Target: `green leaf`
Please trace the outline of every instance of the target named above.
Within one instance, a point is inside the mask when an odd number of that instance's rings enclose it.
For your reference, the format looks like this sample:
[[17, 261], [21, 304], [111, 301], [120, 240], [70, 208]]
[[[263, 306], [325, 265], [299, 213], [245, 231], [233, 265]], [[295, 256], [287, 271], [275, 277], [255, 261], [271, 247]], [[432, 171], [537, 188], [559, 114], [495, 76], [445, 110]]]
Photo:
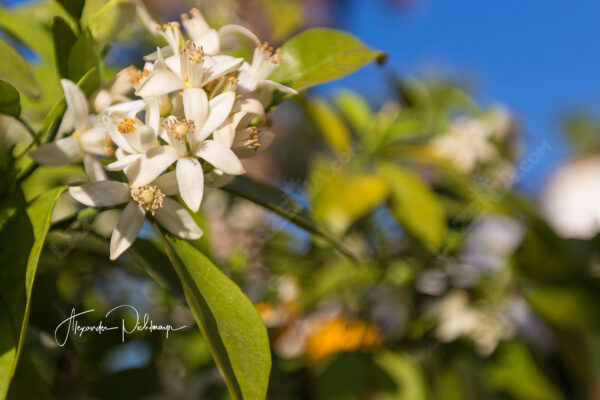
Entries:
[[550, 381], [539, 369], [525, 345], [516, 342], [506, 344], [500, 349], [497, 361], [492, 366], [487, 369], [489, 379], [492, 386], [508, 393], [513, 398], [521, 400], [560, 400], [564, 398], [554, 385]]
[[379, 400], [397, 400], [428, 399], [427, 386], [423, 374], [418, 364], [407, 355], [388, 351], [381, 351], [375, 357], [375, 361], [397, 384], [397, 389], [392, 391], [388, 390], [380, 394]]
[[334, 162], [328, 162], [323, 160], [316, 163], [311, 172], [309, 184], [309, 191], [314, 211], [315, 218], [326, 223], [334, 233], [341, 235], [358, 219], [363, 217], [383, 203], [389, 195], [389, 187], [383, 178], [375, 174], [364, 173], [360, 174], [353, 174], [346, 171], [336, 171]]
[[99, 66], [99, 54], [96, 42], [95, 42], [89, 29], [85, 29], [73, 45], [69, 53], [67, 64], [68, 78], [75, 82], [79, 80], [92, 68]]
[[0, 80], [0, 114], [4, 114], [9, 115], [16, 117], [20, 115], [21, 108], [20, 103], [20, 99], [18, 91], [12, 86], [4, 81]]
[[83, 8], [84, 8], [85, 0], [57, 0], [64, 8], [69, 14], [73, 16], [75, 20], [79, 20], [82, 14]]
[[357, 133], [362, 136], [366, 133], [368, 129], [375, 117], [368, 103], [356, 93], [350, 91], [344, 90], [337, 95], [335, 100], [336, 104], [342, 112], [344, 117], [345, 117]]
[[10, 388], [7, 399], [12, 400], [28, 399], [45, 400], [50, 400], [53, 398], [51, 394], [49, 385], [40, 374], [38, 370], [25, 353], [20, 358], [16, 372], [10, 386]]
[[417, 174], [409, 170], [393, 164], [381, 162], [378, 166], [378, 171], [387, 181], [391, 190], [391, 211], [400, 224], [410, 233], [425, 244], [437, 249], [441, 246], [446, 228], [446, 213], [436, 196]]
[[36, 270], [43, 245], [50, 226], [50, 221], [53, 209], [60, 195], [66, 188], [59, 187], [45, 193], [33, 201], [29, 206], [25, 206], [21, 192], [14, 191], [12, 196], [3, 203], [0, 213], [0, 239], [4, 245], [0, 251], [3, 262], [3, 267], [0, 271], [0, 326], [4, 327], [0, 332], [0, 398], [5, 398], [11, 380], [15, 372], [19, 356], [25, 335], [28, 320], [31, 294]]
[[52, 39], [50, 33], [40, 24], [36, 21], [32, 21], [32, 19], [18, 14], [12, 11], [8, 12], [4, 9], [0, 7], [0, 28], [13, 36], [23, 44], [30, 48], [42, 58], [47, 61], [51, 61], [53, 57], [52, 48]]
[[319, 130], [331, 148], [339, 154], [349, 149], [352, 140], [351, 135], [343, 121], [335, 111], [322, 99], [313, 98], [306, 101], [306, 110], [317, 126]]
[[327, 232], [322, 229], [313, 219], [307, 209], [296, 202], [281, 190], [265, 183], [257, 181], [247, 176], [237, 176], [234, 180], [222, 188], [224, 190], [236, 196], [244, 198], [265, 208], [277, 214], [301, 228], [326, 240], [332, 245], [341, 253], [354, 260], [356, 258]]
[[109, 0], [111, 1], [101, 3], [102, 7], [98, 9], [92, 8], [93, 1], [86, 2], [86, 6], [83, 17], [93, 36], [97, 41], [107, 40], [118, 33], [122, 33], [124, 29], [131, 25], [127, 23], [135, 18], [135, 7], [130, 0]]
[[26, 60], [9, 44], [3, 40], [0, 40], [0, 54], [2, 54], [2, 62], [0, 62], [0, 78], [8, 82], [14, 86], [20, 91], [31, 97], [38, 98], [41, 94], [37, 82]]
[[304, 89], [318, 84], [340, 78], [354, 71], [368, 63], [376, 59], [382, 63], [385, 58], [385, 53], [370, 48], [353, 36], [345, 32], [332, 29], [318, 28], [307, 30], [293, 37], [282, 46], [282, 60], [275, 72], [270, 76], [272, 80], [286, 84], [298, 90]]
[[255, 307], [235, 283], [228, 278], [197, 249], [186, 241], [162, 232], [156, 227], [169, 257], [181, 281], [186, 299], [200, 329], [209, 346], [214, 359], [218, 366], [232, 396], [238, 400], [263, 400], [266, 395], [271, 365], [271, 360], [268, 335], [264, 324]]
[[54, 17], [52, 27], [52, 31], [54, 43], [55, 55], [58, 71], [62, 77], [68, 77], [68, 61], [70, 52], [77, 39], [75, 35], [66, 21], [59, 17]]

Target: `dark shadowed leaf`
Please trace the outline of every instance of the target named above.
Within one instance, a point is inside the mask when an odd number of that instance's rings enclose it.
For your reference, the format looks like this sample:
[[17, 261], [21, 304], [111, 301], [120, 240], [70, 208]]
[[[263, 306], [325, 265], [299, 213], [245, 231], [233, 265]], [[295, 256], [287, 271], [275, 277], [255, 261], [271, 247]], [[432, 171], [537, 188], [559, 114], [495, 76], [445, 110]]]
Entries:
[[20, 115], [21, 108], [20, 103], [20, 99], [18, 91], [11, 85], [6, 82], [0, 80], [0, 114], [4, 114], [9, 115], [16, 117]]
[[22, 194], [18, 191], [13, 191], [12, 196], [3, 202], [0, 212], [0, 239], [4, 245], [0, 250], [3, 266], [0, 270], [0, 324], [3, 328], [0, 333], [0, 398], [5, 397], [16, 368], [27, 326], [30, 304], [30, 299], [36, 270], [43, 245], [50, 226], [50, 220], [54, 206], [65, 187], [58, 187], [43, 194], [34, 200], [30, 205], [26, 206]]

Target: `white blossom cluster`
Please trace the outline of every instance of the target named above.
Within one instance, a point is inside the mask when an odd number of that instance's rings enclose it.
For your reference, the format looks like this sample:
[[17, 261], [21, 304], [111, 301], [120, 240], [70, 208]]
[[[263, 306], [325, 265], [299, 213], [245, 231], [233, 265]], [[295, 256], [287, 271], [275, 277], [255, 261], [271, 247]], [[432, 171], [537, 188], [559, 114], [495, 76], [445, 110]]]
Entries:
[[[178, 22], [171, 22], [161, 26], [154, 24], [144, 9], [138, 9], [145, 25], [153, 25], [169, 45], [144, 58], [146, 62], [142, 70], [129, 67], [118, 73], [112, 84], [99, 90], [91, 98], [92, 114], [85, 95], [76, 84], [68, 80], [61, 80], [67, 106], [56, 140], [41, 146], [29, 154], [38, 164], [61, 165], [72, 163], [81, 157], [91, 182], [69, 189], [70, 195], [83, 204], [96, 207], [110, 207], [127, 203], [112, 234], [110, 246], [110, 258], [115, 259], [131, 245], [140, 231], [148, 212], [166, 229], [181, 238], [198, 239], [203, 232], [185, 208], [170, 196], [178, 194], [193, 213], [199, 210], [205, 185], [218, 186], [245, 172], [240, 159], [251, 156], [267, 147], [273, 139], [273, 133], [265, 129], [265, 107], [273, 89], [292, 94], [294, 90], [267, 79], [281, 60], [280, 50], [275, 51], [266, 43], [261, 44], [253, 33], [239, 25], [226, 25], [217, 31], [208, 25], [199, 11], [195, 9], [182, 16], [182, 25], [189, 39], [185, 39]], [[221, 53], [222, 39], [232, 34], [242, 34], [256, 44], [251, 62]], [[127, 182], [108, 180], [105, 170], [123, 172]], [[127, 96], [132, 91], [138, 99]]]

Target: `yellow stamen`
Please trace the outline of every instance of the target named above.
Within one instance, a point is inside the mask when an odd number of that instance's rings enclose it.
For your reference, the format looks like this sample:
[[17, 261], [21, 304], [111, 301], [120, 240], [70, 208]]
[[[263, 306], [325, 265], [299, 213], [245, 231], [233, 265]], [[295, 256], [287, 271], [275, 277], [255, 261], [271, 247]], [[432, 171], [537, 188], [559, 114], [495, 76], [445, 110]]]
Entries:
[[277, 64], [281, 62], [282, 57], [281, 56], [281, 50], [282, 49], [278, 48], [275, 50], [270, 46], [268, 42], [265, 42], [257, 47], [259, 51], [263, 53], [269, 62], [273, 64]]
[[135, 201], [147, 211], [150, 211], [152, 215], [155, 215], [156, 210], [160, 209], [163, 205], [165, 195], [157, 186], [147, 185], [136, 187], [131, 187], [131, 196], [133, 199]]
[[130, 118], [126, 118], [121, 121], [120, 121], [118, 126], [117, 129], [121, 134], [131, 134], [135, 133], [136, 129], [134, 120]]

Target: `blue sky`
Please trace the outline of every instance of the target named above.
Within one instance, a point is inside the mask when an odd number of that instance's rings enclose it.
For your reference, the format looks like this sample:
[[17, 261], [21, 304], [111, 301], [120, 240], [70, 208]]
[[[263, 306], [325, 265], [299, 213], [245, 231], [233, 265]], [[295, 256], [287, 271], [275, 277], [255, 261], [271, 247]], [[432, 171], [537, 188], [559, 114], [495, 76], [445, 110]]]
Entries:
[[[403, 75], [417, 76], [424, 71], [434, 71], [453, 76], [472, 78], [476, 85], [478, 100], [484, 104], [500, 102], [508, 106], [518, 115], [526, 133], [526, 151], [532, 151], [546, 139], [550, 147], [540, 162], [534, 165], [521, 182], [520, 188], [527, 191], [539, 191], [550, 170], [569, 154], [568, 145], [562, 140], [559, 122], [563, 112], [581, 107], [600, 111], [600, 22], [600, 2], [591, 0], [568, 1], [564, 0], [429, 0], [415, 1], [415, 6], [400, 8], [391, 7], [388, 1], [350, 0], [338, 10], [338, 26], [353, 33], [370, 46], [387, 51], [389, 55], [387, 67]], [[332, 90], [342, 87], [352, 87], [377, 102], [389, 93], [381, 69], [374, 64], [348, 77], [326, 85], [322, 90]]]

